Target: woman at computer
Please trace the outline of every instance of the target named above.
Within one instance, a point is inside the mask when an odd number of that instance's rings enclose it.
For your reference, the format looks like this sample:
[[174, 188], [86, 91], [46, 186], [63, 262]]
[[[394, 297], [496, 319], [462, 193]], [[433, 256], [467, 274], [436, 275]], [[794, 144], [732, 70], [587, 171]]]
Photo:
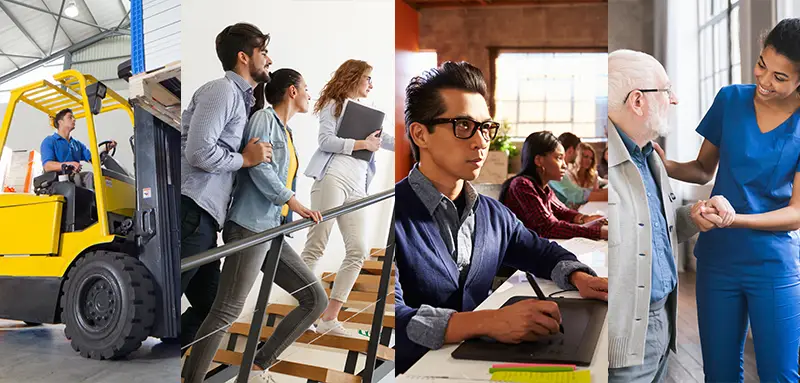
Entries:
[[[376, 131], [361, 141], [337, 136], [346, 100], [362, 101], [367, 98], [372, 88], [372, 67], [365, 61], [351, 59], [342, 63], [322, 90], [313, 110], [319, 117], [318, 149], [311, 158], [305, 174], [315, 180], [311, 192], [311, 209], [323, 211], [366, 197], [368, 185], [375, 175], [376, 167], [374, 156], [368, 161], [350, 155], [355, 151], [364, 150], [375, 152], [382, 148], [394, 151], [394, 138], [386, 132]], [[345, 257], [336, 275], [328, 306], [322, 316], [316, 332], [345, 336], [358, 337], [358, 335], [342, 327], [337, 317], [353, 286], [367, 256], [367, 247], [364, 240], [366, 227], [371, 220], [363, 208], [337, 218], [336, 222], [344, 240]], [[334, 221], [328, 221], [312, 227], [309, 231], [301, 257], [312, 271], [325, 251]]]
[[[752, 329], [759, 379], [765, 382], [799, 382], [798, 351], [800, 344], [800, 257], [800, 146], [800, 19], [793, 18], [780, 21], [766, 37], [753, 70], [754, 84], [725, 86], [720, 90], [696, 130], [704, 139], [696, 160], [685, 163], [665, 161], [666, 170], [671, 178], [698, 184], [707, 184], [716, 174], [712, 196], [719, 195], [725, 198], [713, 199], [708, 203], [722, 211], [735, 211], [717, 219], [717, 226], [729, 228], [712, 230], [700, 234], [694, 252], [697, 259], [697, 309], [705, 379], [714, 382], [743, 382], [743, 350], [749, 325]], [[663, 150], [656, 148], [663, 159]]]
[[562, 179], [566, 171], [563, 147], [556, 136], [547, 131], [530, 134], [524, 142], [522, 152], [522, 169], [520, 173], [508, 180], [503, 184], [499, 198], [526, 226], [542, 237], [553, 239], [564, 239], [576, 237], [583, 237], [593, 239], [607, 239], [608, 231], [604, 217], [596, 215], [592, 216], [582, 214], [565, 206], [557, 197], [549, 186], [548, 182]]
[[[230, 209], [223, 233], [223, 239], [227, 243], [245, 238], [276, 227], [289, 220], [292, 212], [317, 222], [321, 220], [321, 213], [307, 208], [295, 197], [295, 182], [298, 170], [298, 160], [291, 129], [288, 124], [295, 114], [308, 112], [310, 99], [305, 81], [299, 73], [291, 69], [280, 69], [271, 74], [271, 80], [265, 87], [263, 82], [255, 88], [256, 104], [252, 109], [244, 142], [254, 138], [272, 143], [273, 161], [239, 171]], [[243, 250], [226, 258], [221, 273], [218, 291], [213, 306], [198, 332], [184, 371], [185, 383], [198, 383], [203, 381], [209, 366], [225, 334], [224, 329], [239, 317], [249, 293], [262, 267], [271, 243], [267, 242]], [[263, 370], [251, 373], [250, 382], [272, 382], [267, 369], [275, 363], [280, 354], [313, 324], [326, 307], [327, 297], [321, 284], [295, 251], [284, 241], [274, 282], [299, 301], [299, 305], [281, 320], [270, 337], [255, 357], [255, 364]], [[272, 105], [264, 109], [264, 98]]]

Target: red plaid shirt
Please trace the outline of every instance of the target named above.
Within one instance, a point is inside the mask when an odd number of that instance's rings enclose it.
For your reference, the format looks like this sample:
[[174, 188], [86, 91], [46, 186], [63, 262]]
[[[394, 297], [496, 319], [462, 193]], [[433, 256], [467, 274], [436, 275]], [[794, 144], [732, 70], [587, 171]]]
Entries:
[[580, 213], [565, 206], [555, 195], [549, 186], [541, 187], [528, 178], [520, 176], [511, 181], [503, 203], [510, 208], [526, 227], [536, 232], [539, 236], [550, 239], [567, 239], [575, 237], [583, 237], [593, 239], [601, 239], [601, 225], [597, 224], [587, 227], [573, 223], [575, 218]]

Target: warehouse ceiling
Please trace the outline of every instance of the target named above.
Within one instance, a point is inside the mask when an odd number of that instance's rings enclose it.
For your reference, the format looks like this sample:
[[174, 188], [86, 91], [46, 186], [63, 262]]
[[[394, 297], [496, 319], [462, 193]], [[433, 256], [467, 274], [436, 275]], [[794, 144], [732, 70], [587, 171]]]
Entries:
[[0, 0], [0, 83], [12, 77], [17, 73], [21, 73], [61, 55], [65, 52], [84, 47], [105, 37], [122, 34], [130, 34], [129, 27], [130, 0]]

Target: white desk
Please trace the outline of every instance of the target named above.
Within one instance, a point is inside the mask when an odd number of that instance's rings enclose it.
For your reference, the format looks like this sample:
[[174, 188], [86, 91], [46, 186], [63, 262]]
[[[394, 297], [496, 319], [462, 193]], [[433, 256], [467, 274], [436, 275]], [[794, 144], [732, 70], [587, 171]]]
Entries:
[[[451, 355], [458, 345], [445, 345], [440, 350], [432, 350], [427, 353], [404, 374], [408, 376], [430, 376], [482, 380], [490, 381], [491, 376], [488, 371], [492, 364], [504, 362], [496, 362], [465, 360], [454, 359]], [[523, 272], [517, 272], [496, 291], [477, 307], [476, 310], [494, 309], [498, 308], [510, 298], [519, 295], [534, 295], [533, 290], [525, 278]], [[577, 256], [580, 260], [594, 269], [600, 276], [607, 277], [608, 264], [607, 259], [608, 250], [606, 241], [593, 241], [586, 239], [556, 240], [570, 251], [593, 246], [599, 247], [601, 251]], [[593, 383], [607, 383], [608, 349], [608, 326], [606, 318], [590, 367]], [[536, 279], [545, 294], [549, 294], [560, 290], [551, 280]], [[558, 295], [564, 297], [579, 298], [577, 291]]]
[[596, 201], [598, 202], [588, 202], [579, 208], [579, 212], [583, 214], [591, 215], [598, 214], [608, 217], [608, 203], [606, 202]]

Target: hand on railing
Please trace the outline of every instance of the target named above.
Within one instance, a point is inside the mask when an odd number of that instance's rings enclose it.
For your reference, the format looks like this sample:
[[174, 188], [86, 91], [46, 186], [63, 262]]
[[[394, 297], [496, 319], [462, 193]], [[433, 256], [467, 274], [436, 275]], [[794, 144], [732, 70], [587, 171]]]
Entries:
[[308, 218], [312, 219], [316, 223], [320, 223], [322, 220], [322, 216], [321, 212], [312, 210], [307, 208], [298, 201], [295, 196], [292, 196], [287, 203], [288, 207], [294, 212], [298, 214], [304, 218]]

